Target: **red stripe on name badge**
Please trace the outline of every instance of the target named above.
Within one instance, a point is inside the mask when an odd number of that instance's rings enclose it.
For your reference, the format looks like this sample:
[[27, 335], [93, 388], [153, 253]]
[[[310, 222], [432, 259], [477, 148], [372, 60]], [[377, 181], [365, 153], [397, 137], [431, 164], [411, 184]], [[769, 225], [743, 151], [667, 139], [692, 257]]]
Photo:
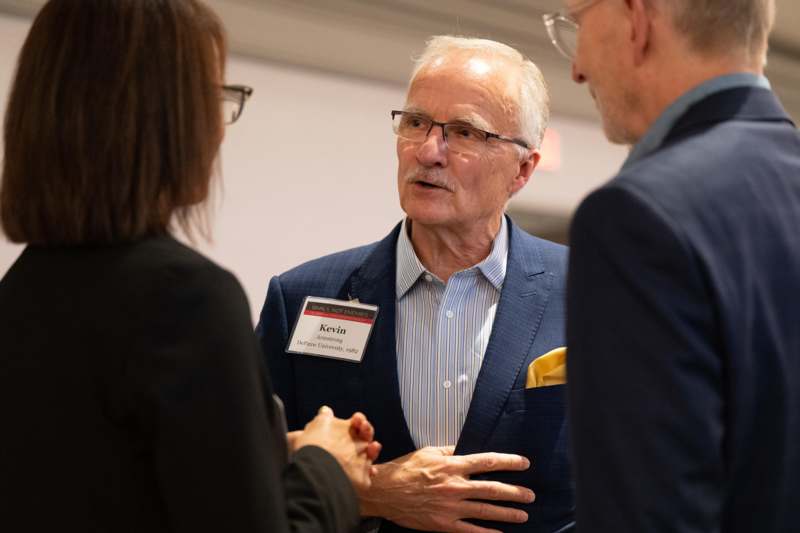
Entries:
[[372, 324], [374, 320], [373, 319], [351, 316], [342, 314], [319, 312], [321, 311], [307, 310], [303, 313], [306, 315], [315, 316], [357, 322], [367, 324]]

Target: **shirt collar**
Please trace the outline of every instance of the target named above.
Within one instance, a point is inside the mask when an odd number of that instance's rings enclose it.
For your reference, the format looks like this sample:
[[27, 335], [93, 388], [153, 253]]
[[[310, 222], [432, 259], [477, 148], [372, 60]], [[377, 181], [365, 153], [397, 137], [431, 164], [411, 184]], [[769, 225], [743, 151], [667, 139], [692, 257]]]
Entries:
[[714, 78], [705, 82], [685, 93], [674, 102], [664, 111], [633, 148], [622, 167], [623, 170], [660, 148], [672, 128], [690, 107], [712, 94], [739, 87], [754, 87], [771, 88], [769, 81], [763, 76], [747, 73], [735, 73]]
[[[432, 273], [428, 272], [418, 258], [408, 235], [409, 222], [407, 218], [403, 220], [397, 243], [397, 253], [396, 291], [397, 299], [401, 298], [406, 294], [422, 275], [427, 273], [435, 277]], [[508, 252], [508, 228], [505, 216], [502, 216], [500, 229], [494, 239], [490, 253], [483, 261], [466, 270], [477, 269], [499, 292], [502, 288], [507, 268]]]

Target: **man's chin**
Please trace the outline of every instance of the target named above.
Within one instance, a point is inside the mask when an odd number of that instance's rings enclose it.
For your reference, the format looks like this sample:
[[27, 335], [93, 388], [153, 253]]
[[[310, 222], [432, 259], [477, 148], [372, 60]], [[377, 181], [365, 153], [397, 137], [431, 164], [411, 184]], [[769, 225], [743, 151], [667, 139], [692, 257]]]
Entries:
[[441, 226], [445, 225], [449, 222], [451, 217], [437, 209], [432, 209], [420, 208], [420, 206], [414, 206], [408, 209], [404, 209], [406, 215], [411, 221], [423, 226]]
[[601, 116], [603, 127], [603, 131], [608, 141], [614, 144], [623, 145], [630, 145], [635, 144], [635, 141], [631, 139], [632, 135], [627, 130], [605, 116], [601, 112]]

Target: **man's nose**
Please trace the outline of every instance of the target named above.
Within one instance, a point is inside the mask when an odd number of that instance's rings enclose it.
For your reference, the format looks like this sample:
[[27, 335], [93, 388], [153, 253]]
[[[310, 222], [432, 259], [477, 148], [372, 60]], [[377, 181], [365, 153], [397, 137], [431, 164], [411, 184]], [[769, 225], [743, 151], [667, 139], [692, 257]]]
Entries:
[[417, 150], [417, 158], [420, 164], [427, 166], [445, 166], [447, 163], [447, 146], [444, 134], [443, 126], [434, 124], [429, 131], [427, 137], [420, 145]]

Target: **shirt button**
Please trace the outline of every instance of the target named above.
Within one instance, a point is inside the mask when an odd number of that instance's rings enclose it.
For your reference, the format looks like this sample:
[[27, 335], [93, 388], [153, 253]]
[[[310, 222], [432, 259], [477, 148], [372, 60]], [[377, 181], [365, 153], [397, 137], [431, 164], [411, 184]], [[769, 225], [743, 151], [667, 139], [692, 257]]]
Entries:
[[447, 310], [445, 314], [448, 319], [452, 319], [454, 316], [454, 314], [452, 310]]
[[448, 389], [450, 388], [452, 384], [450, 380], [445, 380], [443, 383], [443, 387], [446, 389]]
[[424, 277], [425, 281], [430, 282], [432, 282], [433, 279], [431, 275], [429, 274], [425, 274]]

